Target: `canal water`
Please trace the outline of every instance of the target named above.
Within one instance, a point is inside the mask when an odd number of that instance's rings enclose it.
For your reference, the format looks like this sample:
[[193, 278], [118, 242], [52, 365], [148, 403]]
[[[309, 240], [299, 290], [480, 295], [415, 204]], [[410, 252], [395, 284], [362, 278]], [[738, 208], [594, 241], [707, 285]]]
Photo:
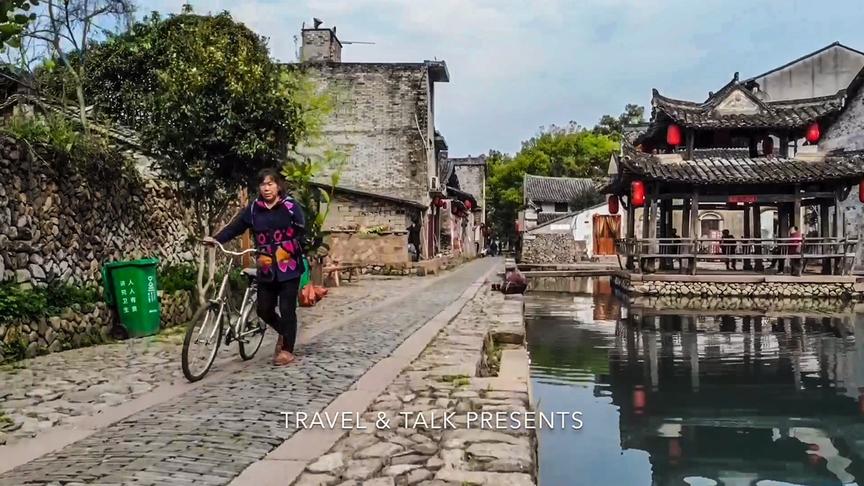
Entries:
[[761, 486], [802, 485], [864, 485], [864, 324], [856, 321], [852, 308], [840, 302], [700, 300], [629, 300], [616, 294], [605, 279], [585, 279], [551, 285], [553, 292], [532, 291], [526, 298], [526, 319], [534, 398], [541, 413], [582, 411], [582, 430], [539, 429], [539, 486], [575, 485], [646, 486], [686, 485]]

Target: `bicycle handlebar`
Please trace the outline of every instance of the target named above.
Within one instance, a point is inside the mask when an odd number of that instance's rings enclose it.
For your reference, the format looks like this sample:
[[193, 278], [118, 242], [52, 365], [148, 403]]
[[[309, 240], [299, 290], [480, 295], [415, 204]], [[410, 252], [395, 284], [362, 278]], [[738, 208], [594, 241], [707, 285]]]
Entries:
[[215, 240], [209, 241], [205, 240], [201, 240], [201, 243], [208, 244], [214, 243], [223, 253], [235, 256], [241, 256], [252, 253], [255, 253], [259, 250], [252, 248], [238, 252], [233, 251], [225, 249], [223, 245], [219, 242]]

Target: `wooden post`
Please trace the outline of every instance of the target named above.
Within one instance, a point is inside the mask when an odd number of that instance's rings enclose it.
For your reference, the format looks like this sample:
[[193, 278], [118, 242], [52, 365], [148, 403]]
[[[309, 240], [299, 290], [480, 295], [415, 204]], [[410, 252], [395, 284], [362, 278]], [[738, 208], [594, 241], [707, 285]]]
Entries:
[[[762, 235], [761, 230], [761, 207], [757, 204], [752, 205], [752, 234], [754, 238], [761, 239]], [[762, 247], [761, 243], [757, 241], [753, 246], [754, 254], [761, 255], [762, 253]], [[754, 269], [757, 271], [763, 271], [764, 269], [763, 263], [761, 259], [754, 261]]]
[[[662, 232], [664, 238], [669, 238], [672, 236], [673, 222], [672, 199], [664, 199], [662, 202]], [[674, 267], [672, 258], [665, 258], [662, 262], [661, 268], [668, 270]], [[668, 254], [672, 253], [674, 246], [666, 245], [665, 249], [662, 253]]]
[[636, 262], [636, 266], [640, 271], [644, 271], [643, 267], [647, 264], [646, 260], [641, 259], [642, 254], [650, 252], [650, 247], [646, 241], [649, 237], [649, 224], [650, 226], [649, 215], [651, 212], [651, 198], [647, 193], [645, 199], [642, 209], [642, 240], [639, 246], [639, 252], [640, 258]]
[[[699, 193], [697, 188], [694, 188], [692, 194], [690, 212], [690, 236], [692, 243], [691, 253], [695, 255], [698, 251], [698, 240], [699, 236], [698, 231], [699, 219], [698, 221], [699, 199]], [[695, 257], [690, 261], [690, 275], [695, 275], [697, 271], [697, 261]]]
[[[779, 234], [779, 238], [789, 238], [790, 214], [790, 210], [787, 203], [780, 203], [778, 206]], [[784, 241], [780, 247], [781, 251], [780, 254], [785, 256], [788, 252], [788, 243]], [[787, 265], [786, 258], [784, 257], [780, 262], [785, 271]]]
[[803, 231], [803, 228], [801, 218], [801, 194], [798, 186], [795, 187], [794, 202], [792, 220], [792, 226], [797, 227], [799, 231]]
[[780, 145], [779, 156], [783, 158], [789, 158], [789, 137], [788, 133], [785, 133], [780, 136]]
[[692, 160], [695, 141], [695, 131], [692, 129], [688, 129], [686, 133], [686, 147], [685, 160]]
[[634, 244], [631, 248], [630, 244], [635, 241], [635, 209], [632, 204], [632, 201], [628, 200], [627, 219], [627, 228], [626, 233], [627, 245], [624, 246], [628, 251], [626, 263], [626, 267], [629, 271], [634, 269], [634, 264], [633, 253], [637, 250]]
[[841, 205], [840, 192], [835, 190], [834, 197], [834, 216], [835, 236], [839, 239], [837, 244], [841, 258], [837, 259], [835, 274], [841, 274], [845, 273], [846, 264], [845, 263], [845, 245], [843, 241], [845, 238], [845, 216], [842, 211]]
[[[792, 218], [792, 227], [797, 227], [799, 235], [803, 235], [803, 228], [801, 214], [801, 194], [798, 186], [796, 184], [794, 198]], [[796, 275], [800, 275], [803, 271], [804, 261], [801, 257], [803, 254], [803, 245], [800, 246], [798, 258], [797, 258], [792, 266]]]
[[[746, 257], [750, 254], [749, 249], [753, 246], [751, 241], [746, 241], [751, 238], [751, 231], [752, 227], [751, 222], [751, 212], [750, 207], [745, 206], [743, 212], [743, 238], [746, 242], [742, 246], [743, 253]], [[748, 258], [743, 258], [743, 270], [753, 271], [753, 261]]]
[[[657, 213], [658, 206], [656, 196], [656, 186], [652, 189], [651, 193], [649, 217], [648, 238], [652, 240], [656, 239], [657, 235]], [[653, 258], [649, 260], [648, 270], [652, 272], [656, 270], [656, 262]], [[658, 253], [656, 242], [652, 242], [650, 246], [650, 253]], [[646, 196], [646, 207], [649, 207], [649, 200]]]
[[[691, 203], [690, 199], [685, 198], [683, 201], [682, 213], [681, 236], [682, 239], [691, 238], [690, 227], [691, 210], [690, 209]], [[682, 258], [680, 261], [680, 270], [683, 275], [689, 267], [689, 262]], [[680, 253], [688, 253], [692, 251], [691, 245], [682, 245], [678, 247]]]
[[[245, 231], [241, 238], [241, 246], [242, 250], [246, 250], [252, 248], [251, 231]], [[240, 190], [240, 197], [241, 207], [246, 207], [249, 203], [248, 189], [244, 188]], [[253, 257], [252, 254], [246, 254], [241, 257], [241, 265], [244, 267], [252, 267], [253, 265], [252, 261]]]
[[[830, 237], [830, 230], [829, 207], [828, 201], [820, 201], [820, 213], [819, 217], [820, 223], [820, 238], [826, 238]], [[822, 264], [822, 274], [831, 274], [831, 258], [824, 258]], [[835, 246], [825, 244], [821, 245], [819, 253], [828, 254], [833, 247]]]

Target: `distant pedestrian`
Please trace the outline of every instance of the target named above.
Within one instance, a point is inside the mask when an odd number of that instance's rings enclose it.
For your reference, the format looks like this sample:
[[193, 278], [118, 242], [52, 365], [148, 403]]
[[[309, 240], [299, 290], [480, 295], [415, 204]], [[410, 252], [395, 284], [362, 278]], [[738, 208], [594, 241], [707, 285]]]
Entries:
[[790, 231], [790, 238], [791, 240], [789, 248], [789, 254], [792, 255], [790, 262], [791, 270], [794, 275], [800, 274], [802, 269], [802, 260], [801, 258], [803, 242], [803, 237], [801, 231], [797, 226], [793, 226]]
[[736, 243], [734, 237], [727, 228], [722, 231], [721, 243], [722, 253], [726, 256], [725, 260], [726, 270], [736, 270], [736, 261], [732, 257], [735, 253]]

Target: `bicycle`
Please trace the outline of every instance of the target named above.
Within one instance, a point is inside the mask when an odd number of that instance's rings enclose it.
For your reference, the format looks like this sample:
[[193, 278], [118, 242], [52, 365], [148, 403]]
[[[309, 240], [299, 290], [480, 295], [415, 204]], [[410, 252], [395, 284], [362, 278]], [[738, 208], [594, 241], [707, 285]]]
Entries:
[[[255, 304], [257, 300], [256, 268], [247, 268], [242, 271], [249, 281], [239, 311], [235, 314], [231, 300], [228, 294], [229, 273], [234, 269], [234, 258], [229, 258], [219, 287], [215, 296], [207, 301], [202, 318], [191, 321], [185, 335], [182, 351], [182, 368], [184, 376], [191, 382], [199, 381], [207, 374], [212, 366], [224, 337], [224, 343], [227, 347], [234, 341], [238, 341], [240, 357], [245, 361], [252, 359], [261, 347], [267, 325], [254, 314]], [[213, 241], [225, 255], [240, 256], [252, 253], [260, 253], [255, 248], [238, 252], [226, 250], [220, 243]], [[199, 363], [190, 353], [202, 346], [207, 350], [201, 361], [203, 368], [199, 371], [193, 366]], [[238, 316], [232, 326], [231, 319], [233, 315]]]

